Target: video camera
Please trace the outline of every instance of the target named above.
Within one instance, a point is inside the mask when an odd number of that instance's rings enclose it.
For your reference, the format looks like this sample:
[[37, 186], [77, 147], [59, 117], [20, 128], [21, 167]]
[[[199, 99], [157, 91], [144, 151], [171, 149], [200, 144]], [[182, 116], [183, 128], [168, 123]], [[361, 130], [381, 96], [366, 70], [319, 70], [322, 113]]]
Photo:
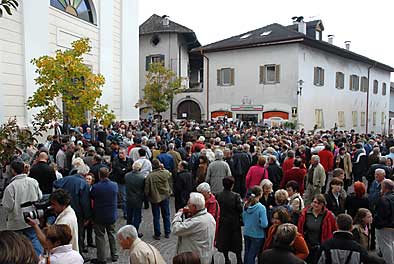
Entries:
[[28, 218], [40, 220], [41, 219], [45, 220], [45, 222], [47, 221], [48, 217], [55, 216], [55, 212], [50, 203], [49, 196], [50, 195], [44, 195], [42, 199], [34, 202], [31, 201], [21, 204], [22, 213], [24, 218], [25, 222], [28, 222]]

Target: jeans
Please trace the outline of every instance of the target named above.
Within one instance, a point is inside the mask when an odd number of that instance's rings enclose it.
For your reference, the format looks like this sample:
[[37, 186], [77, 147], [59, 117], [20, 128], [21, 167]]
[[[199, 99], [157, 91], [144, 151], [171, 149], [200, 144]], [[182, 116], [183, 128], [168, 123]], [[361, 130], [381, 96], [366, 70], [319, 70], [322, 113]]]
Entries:
[[105, 232], [107, 233], [110, 249], [111, 257], [114, 258], [118, 256], [116, 241], [116, 237], [115, 224], [102, 224], [94, 223], [94, 229], [96, 242], [97, 252], [97, 259], [100, 261], [105, 262], [106, 260], [106, 249], [105, 236]]
[[256, 257], [261, 250], [264, 243], [265, 238], [255, 238], [247, 236], [244, 236], [245, 247], [244, 260], [244, 264], [255, 264], [255, 261]]
[[124, 184], [119, 184], [118, 182], [118, 187], [120, 198], [120, 202], [124, 217], [127, 218], [126, 203], [126, 185]]
[[161, 235], [160, 226], [160, 212], [161, 212], [163, 220], [165, 234], [167, 235], [171, 233], [170, 226], [171, 228], [170, 217], [169, 198], [167, 198], [162, 201], [158, 203], [151, 203], [153, 217], [154, 231], [155, 236], [159, 236]]
[[39, 256], [43, 253], [43, 248], [38, 239], [35, 231], [33, 227], [29, 227], [31, 228], [28, 228], [17, 231], [19, 233], [21, 233], [27, 237], [32, 243], [34, 249], [38, 257]]
[[129, 225], [133, 225], [137, 230], [138, 232], [142, 217], [142, 209], [140, 208], [134, 208], [127, 204], [127, 224]]
[[375, 229], [376, 238], [377, 244], [383, 256], [383, 258], [386, 262], [387, 263], [394, 263], [394, 229], [390, 228], [383, 228], [381, 229]]
[[82, 218], [78, 218], [77, 216], [78, 230], [78, 242], [79, 252], [82, 256], [83, 255], [83, 251], [85, 247], [84, 244], [84, 238], [85, 228], [84, 224], [85, 220]]

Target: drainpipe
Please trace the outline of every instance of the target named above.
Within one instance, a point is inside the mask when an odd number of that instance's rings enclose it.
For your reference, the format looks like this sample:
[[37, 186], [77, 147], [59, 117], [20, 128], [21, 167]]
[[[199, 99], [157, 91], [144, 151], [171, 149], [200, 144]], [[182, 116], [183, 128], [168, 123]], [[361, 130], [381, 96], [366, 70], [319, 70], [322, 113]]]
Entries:
[[368, 69], [368, 87], [367, 92], [366, 109], [366, 132], [364, 133], [368, 134], [368, 129], [369, 121], [368, 123], [369, 113], [369, 101], [370, 85], [370, 70], [376, 66], [376, 61], [374, 64], [369, 66]]
[[202, 50], [201, 49], [201, 54], [205, 59], [206, 57], [207, 63], [207, 69], [206, 86], [206, 115], [206, 120], [210, 120], [208, 119], [209, 117], [209, 58], [205, 55], [204, 54]]

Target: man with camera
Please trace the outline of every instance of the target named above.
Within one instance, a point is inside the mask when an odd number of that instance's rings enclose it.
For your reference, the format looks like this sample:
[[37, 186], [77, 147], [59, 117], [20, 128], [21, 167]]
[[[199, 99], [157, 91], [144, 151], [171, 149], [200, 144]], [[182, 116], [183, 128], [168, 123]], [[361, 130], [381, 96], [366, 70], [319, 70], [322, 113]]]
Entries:
[[27, 202], [35, 202], [42, 198], [42, 193], [39, 187], [37, 180], [29, 177], [25, 174], [23, 174], [24, 168], [23, 160], [17, 159], [11, 162], [10, 166], [12, 174], [12, 178], [9, 185], [5, 188], [2, 204], [6, 211], [7, 215], [7, 230], [16, 231], [22, 233], [31, 240], [37, 256], [42, 255], [43, 249], [32, 227], [31, 227], [25, 222], [21, 205]]
[[[71, 199], [70, 195], [66, 191], [62, 189], [57, 189], [50, 195], [49, 200], [52, 209], [57, 216], [54, 224], [65, 224], [69, 226], [71, 230], [72, 236], [71, 245], [72, 243], [72, 249], [79, 252], [78, 241], [78, 226], [76, 214], [70, 205]], [[46, 237], [40, 228], [38, 222], [29, 217], [26, 220], [29, 225], [33, 227], [36, 234], [38, 238], [42, 245], [46, 248]], [[45, 223], [45, 219], [40, 219], [40, 221]]]

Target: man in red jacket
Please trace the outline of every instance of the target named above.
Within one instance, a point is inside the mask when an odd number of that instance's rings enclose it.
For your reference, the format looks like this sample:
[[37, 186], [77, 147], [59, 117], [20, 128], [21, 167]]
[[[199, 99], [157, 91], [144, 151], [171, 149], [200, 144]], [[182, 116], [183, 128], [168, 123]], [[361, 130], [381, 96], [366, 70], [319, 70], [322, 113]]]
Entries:
[[301, 168], [302, 162], [302, 158], [298, 158], [294, 160], [294, 164], [291, 169], [284, 172], [284, 176], [281, 181], [280, 186], [281, 189], [284, 189], [287, 183], [292, 180], [297, 182], [299, 187], [300, 194], [303, 195], [304, 191], [304, 179], [307, 171], [303, 168]]
[[294, 162], [295, 152], [293, 150], [289, 150], [287, 153], [287, 157], [284, 161], [282, 165], [282, 170], [285, 175], [286, 173], [286, 171], [290, 170], [293, 166]]
[[324, 149], [317, 153], [320, 158], [320, 162], [324, 169], [326, 174], [326, 181], [324, 186], [322, 189], [323, 193], [325, 193], [325, 188], [327, 184], [327, 181], [329, 177], [329, 172], [330, 174], [333, 169], [334, 165], [334, 156], [328, 143], [325, 143]]

